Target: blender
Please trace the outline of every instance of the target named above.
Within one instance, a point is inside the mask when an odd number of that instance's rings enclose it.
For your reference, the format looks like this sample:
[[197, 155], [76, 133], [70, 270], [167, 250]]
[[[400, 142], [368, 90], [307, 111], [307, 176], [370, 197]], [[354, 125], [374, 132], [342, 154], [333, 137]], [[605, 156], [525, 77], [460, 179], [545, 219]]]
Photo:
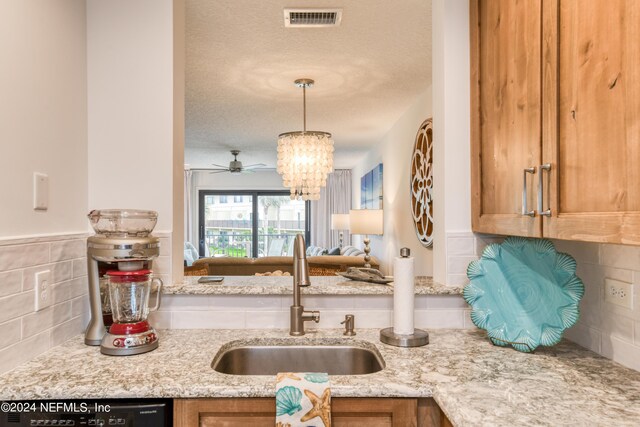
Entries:
[[96, 234], [87, 238], [87, 256], [89, 283], [89, 294], [91, 318], [85, 333], [85, 345], [100, 345], [102, 354], [117, 355], [132, 355], [154, 350], [158, 345], [158, 337], [156, 332], [147, 321], [149, 310], [149, 298], [153, 282], [158, 283], [158, 295], [154, 309], [159, 307], [162, 283], [160, 279], [151, 279], [153, 259], [159, 255], [160, 239], [150, 235], [157, 221], [157, 212], [142, 210], [125, 210], [110, 209], [90, 211], [88, 217]]
[[[158, 347], [158, 339], [156, 331], [152, 328], [147, 319], [149, 312], [157, 310], [160, 304], [162, 283], [161, 279], [150, 277], [151, 271], [146, 269], [134, 270], [107, 270], [109, 292], [113, 322], [108, 331], [102, 339], [101, 348], [102, 354], [121, 355], [137, 354], [153, 350]], [[158, 295], [154, 309], [149, 309], [149, 300], [153, 281], [158, 283]], [[131, 267], [130, 263], [127, 267]]]

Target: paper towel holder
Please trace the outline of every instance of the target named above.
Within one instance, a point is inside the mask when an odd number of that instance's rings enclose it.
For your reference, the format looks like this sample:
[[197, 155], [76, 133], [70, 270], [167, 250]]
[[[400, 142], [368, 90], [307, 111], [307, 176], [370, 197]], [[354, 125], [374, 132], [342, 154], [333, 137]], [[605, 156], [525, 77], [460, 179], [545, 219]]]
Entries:
[[414, 329], [414, 333], [405, 335], [394, 333], [393, 326], [380, 330], [380, 340], [382, 343], [398, 347], [420, 347], [429, 344], [429, 336], [428, 332], [420, 329]]
[[[428, 332], [420, 329], [414, 328], [414, 334], [396, 334], [393, 327], [389, 327], [381, 330], [380, 333], [380, 340], [382, 343], [398, 347], [417, 347], [427, 345], [429, 342], [429, 336]], [[406, 258], [410, 256], [410, 248], [402, 248], [400, 251], [400, 257]]]

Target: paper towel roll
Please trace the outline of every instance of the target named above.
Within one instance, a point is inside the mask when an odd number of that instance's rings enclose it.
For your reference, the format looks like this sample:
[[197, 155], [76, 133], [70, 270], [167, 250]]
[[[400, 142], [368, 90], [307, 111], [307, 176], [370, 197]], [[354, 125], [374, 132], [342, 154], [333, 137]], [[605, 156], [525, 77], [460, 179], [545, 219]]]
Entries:
[[395, 334], [410, 335], [414, 333], [414, 257], [395, 257], [394, 262], [394, 317], [393, 328]]

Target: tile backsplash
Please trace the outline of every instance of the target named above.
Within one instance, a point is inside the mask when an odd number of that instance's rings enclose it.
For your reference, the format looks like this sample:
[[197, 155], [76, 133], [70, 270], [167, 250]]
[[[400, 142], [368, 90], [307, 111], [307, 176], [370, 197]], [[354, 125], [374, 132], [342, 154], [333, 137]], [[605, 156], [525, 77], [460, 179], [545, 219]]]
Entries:
[[485, 247], [491, 243], [500, 243], [503, 239], [503, 237], [486, 235], [475, 234], [471, 232], [448, 232], [446, 236], [447, 281], [446, 285], [465, 285], [469, 282], [466, 273], [467, 267], [470, 262], [480, 257]]
[[[73, 234], [0, 241], [0, 373], [8, 371], [54, 346], [58, 345], [67, 339], [82, 332], [88, 320], [88, 306], [86, 260], [86, 234]], [[44, 270], [50, 271], [52, 305], [38, 312], [34, 311], [35, 298], [34, 283], [36, 273]]]
[[[268, 329], [289, 327], [289, 308], [292, 302], [292, 295], [164, 295], [159, 311], [151, 313], [150, 319], [155, 327], [172, 329], [227, 328], [249, 329], [260, 328]], [[393, 295], [304, 295], [303, 300], [306, 309], [321, 311], [320, 323], [307, 322], [304, 327], [308, 330], [319, 328], [343, 328], [340, 322], [344, 320], [346, 314], [355, 314], [355, 328], [384, 328], [393, 325]], [[470, 322], [467, 303], [459, 296], [417, 295], [415, 302], [415, 326], [419, 328], [455, 328], [474, 327]]]
[[[633, 369], [640, 371], [640, 247], [619, 245], [553, 240], [557, 250], [571, 254], [577, 261], [577, 275], [584, 281], [585, 293], [580, 305], [580, 321], [564, 333], [567, 338], [595, 352]], [[447, 284], [467, 284], [466, 267], [470, 260], [480, 257], [486, 244], [502, 242], [502, 237], [461, 232], [447, 233]], [[633, 295], [633, 309], [618, 306], [605, 301], [605, 281], [608, 278], [631, 284]]]
[[[604, 356], [633, 369], [640, 371], [640, 247], [630, 246], [562, 241], [554, 241], [558, 250], [572, 255], [578, 263], [577, 274], [584, 281], [585, 293], [580, 306], [580, 321], [566, 333], [567, 338]], [[615, 305], [605, 300], [605, 282], [607, 278], [621, 281], [632, 285], [633, 309]]]

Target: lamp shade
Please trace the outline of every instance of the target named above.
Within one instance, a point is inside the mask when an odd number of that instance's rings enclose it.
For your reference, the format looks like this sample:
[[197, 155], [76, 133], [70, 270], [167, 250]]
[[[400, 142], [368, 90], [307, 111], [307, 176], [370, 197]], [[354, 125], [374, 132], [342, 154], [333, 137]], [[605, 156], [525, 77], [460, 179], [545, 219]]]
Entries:
[[349, 230], [350, 227], [349, 214], [331, 214], [331, 230]]
[[350, 233], [358, 235], [383, 235], [383, 210], [363, 209], [357, 210], [350, 210], [349, 216], [350, 218]]

